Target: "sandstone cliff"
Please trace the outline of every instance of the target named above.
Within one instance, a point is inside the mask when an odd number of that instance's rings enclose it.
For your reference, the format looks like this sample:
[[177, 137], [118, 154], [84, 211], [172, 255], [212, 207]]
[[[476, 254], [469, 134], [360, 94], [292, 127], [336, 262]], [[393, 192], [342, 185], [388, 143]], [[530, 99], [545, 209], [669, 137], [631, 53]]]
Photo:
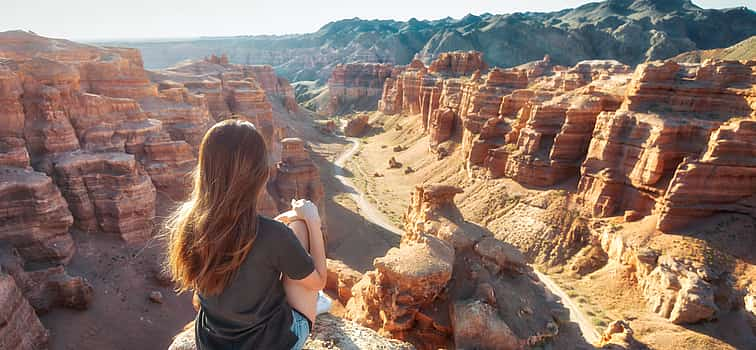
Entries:
[[389, 64], [361, 63], [348, 63], [350, 64], [337, 65], [332, 72], [327, 84], [328, 85], [329, 103], [320, 111], [330, 115], [362, 110], [375, 110], [383, 90], [384, 83], [387, 79], [397, 75], [400, 70]]
[[[431, 151], [437, 151], [442, 143], [452, 139], [460, 144], [466, 167], [472, 176], [510, 177], [522, 184], [544, 187], [579, 178], [577, 194], [589, 214], [597, 216], [619, 215], [629, 210], [642, 215], [661, 213], [659, 228], [665, 231], [680, 229], [689, 219], [723, 211], [734, 211], [753, 216], [749, 208], [754, 196], [750, 146], [753, 142], [751, 127], [754, 116], [753, 61], [709, 61], [696, 65], [680, 65], [670, 61], [645, 64], [634, 70], [616, 61], [585, 61], [571, 68], [550, 65], [550, 58], [515, 69], [494, 69], [480, 74], [479, 54], [448, 53], [427, 68], [419, 62], [409, 66], [395, 78], [386, 80], [379, 110], [386, 114], [421, 114]], [[718, 183], [700, 180], [701, 173], [721, 172]], [[451, 68], [474, 62], [478, 69]], [[720, 199], [707, 198], [707, 191]]]

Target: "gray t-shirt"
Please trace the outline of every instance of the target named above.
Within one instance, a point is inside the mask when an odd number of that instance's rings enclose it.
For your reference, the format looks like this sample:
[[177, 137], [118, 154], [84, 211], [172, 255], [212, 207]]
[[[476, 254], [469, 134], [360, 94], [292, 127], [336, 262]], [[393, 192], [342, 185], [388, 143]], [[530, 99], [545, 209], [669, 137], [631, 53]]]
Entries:
[[200, 296], [201, 306], [195, 325], [197, 347], [201, 350], [236, 349], [290, 349], [298, 340], [290, 330], [292, 319], [291, 309], [286, 301], [282, 281], [282, 274], [296, 280], [305, 278], [314, 271], [314, 265], [310, 256], [304, 249], [291, 229], [281, 223], [260, 215], [257, 235], [252, 248], [231, 282], [221, 294], [213, 296]]

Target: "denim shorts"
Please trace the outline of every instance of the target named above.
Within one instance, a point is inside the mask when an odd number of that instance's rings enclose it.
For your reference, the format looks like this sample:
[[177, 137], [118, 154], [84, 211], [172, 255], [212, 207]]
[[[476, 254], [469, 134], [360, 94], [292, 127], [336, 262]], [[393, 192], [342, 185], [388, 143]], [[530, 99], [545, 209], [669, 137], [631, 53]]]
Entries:
[[292, 309], [292, 313], [293, 319], [292, 324], [290, 330], [298, 337], [298, 341], [292, 348], [292, 350], [298, 350], [302, 349], [309, 335], [310, 331], [310, 327], [309, 320], [303, 315], [299, 312]]

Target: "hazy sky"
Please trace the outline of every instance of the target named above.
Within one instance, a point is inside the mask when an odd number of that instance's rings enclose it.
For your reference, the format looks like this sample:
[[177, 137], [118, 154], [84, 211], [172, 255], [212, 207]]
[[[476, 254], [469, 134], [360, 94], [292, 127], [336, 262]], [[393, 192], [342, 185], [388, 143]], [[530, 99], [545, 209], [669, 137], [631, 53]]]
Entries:
[[[204, 0], [200, 1], [186, 0], [48, 0], [0, 0], [0, 30], [20, 29], [33, 31], [44, 36], [73, 39], [160, 38], [232, 35], [276, 34], [313, 32], [328, 22], [340, 19], [358, 17], [365, 19], [387, 19], [406, 20], [413, 17], [420, 19], [436, 19], [448, 16], [459, 18], [468, 13], [507, 13], [525, 11], [549, 11], [578, 6], [592, 1], [578, 0], [542, 0], [538, 1], [506, 0], [375, 0], [367, 1], [345, 0]], [[743, 6], [756, 10], [756, 0], [693, 0], [697, 5], [706, 8], [721, 8]]]

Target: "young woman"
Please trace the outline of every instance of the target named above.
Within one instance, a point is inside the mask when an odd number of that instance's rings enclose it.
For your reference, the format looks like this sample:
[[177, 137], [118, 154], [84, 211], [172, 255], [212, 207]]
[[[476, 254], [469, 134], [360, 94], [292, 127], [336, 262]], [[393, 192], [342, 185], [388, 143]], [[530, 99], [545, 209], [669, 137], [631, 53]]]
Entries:
[[[259, 215], [256, 210], [259, 194], [264, 190], [268, 175], [268, 156], [263, 138], [251, 123], [237, 120], [226, 120], [215, 125], [206, 133], [201, 143], [191, 198], [175, 212], [168, 226], [169, 238], [168, 257], [169, 269], [180, 291], [195, 291], [201, 305], [195, 323], [197, 349], [299, 349], [304, 344], [314, 319], [317, 293], [326, 283], [325, 253], [319, 218], [315, 205], [308, 201], [293, 201], [294, 209], [278, 217], [291, 226]], [[302, 243], [309, 248], [312, 256], [305, 250]]]

